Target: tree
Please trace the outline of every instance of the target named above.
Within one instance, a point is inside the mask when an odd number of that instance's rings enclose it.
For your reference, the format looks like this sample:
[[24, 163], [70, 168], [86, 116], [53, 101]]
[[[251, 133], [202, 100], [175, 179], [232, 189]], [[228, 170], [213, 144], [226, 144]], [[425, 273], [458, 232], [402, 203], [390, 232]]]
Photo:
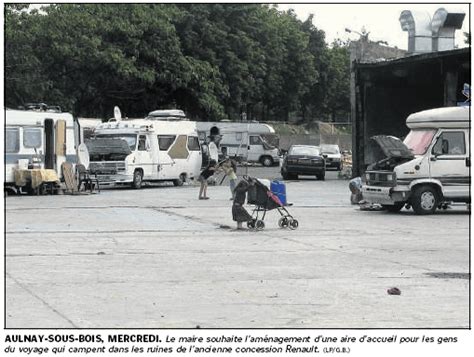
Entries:
[[109, 117], [115, 104], [127, 115], [136, 117], [145, 115], [153, 109], [168, 107], [180, 107], [192, 118], [215, 120], [225, 118], [238, 119], [245, 111], [248, 119], [285, 120], [295, 111], [311, 118], [327, 110], [329, 76], [339, 77], [340, 67], [330, 67], [333, 60], [342, 65], [343, 61], [337, 55], [332, 56], [324, 41], [324, 33], [312, 26], [312, 17], [302, 23], [292, 11], [281, 12], [274, 6], [253, 4], [51, 4], [40, 11], [26, 11], [23, 5], [6, 5], [5, 28], [5, 96], [7, 105], [14, 106], [33, 101], [39, 101], [60, 105], [80, 116]]

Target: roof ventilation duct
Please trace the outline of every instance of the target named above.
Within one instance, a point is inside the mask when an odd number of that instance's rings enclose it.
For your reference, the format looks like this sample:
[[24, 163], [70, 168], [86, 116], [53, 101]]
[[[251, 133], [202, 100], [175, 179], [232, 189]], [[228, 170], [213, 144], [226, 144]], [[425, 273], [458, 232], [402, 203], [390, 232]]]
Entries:
[[432, 38], [431, 17], [427, 11], [417, 11], [405, 10], [401, 12], [399, 20], [400, 21], [402, 30], [408, 32], [408, 55], [432, 52]]
[[443, 51], [455, 49], [455, 31], [462, 28], [462, 25], [466, 14], [463, 11], [443, 8], [439, 8], [435, 13], [431, 24], [433, 40], [433, 51]]

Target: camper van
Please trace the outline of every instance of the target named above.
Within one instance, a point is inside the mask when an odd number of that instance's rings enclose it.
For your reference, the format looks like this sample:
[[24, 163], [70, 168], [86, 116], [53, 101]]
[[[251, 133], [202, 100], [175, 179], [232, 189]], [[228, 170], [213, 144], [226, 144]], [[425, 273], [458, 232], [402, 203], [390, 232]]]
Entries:
[[5, 109], [5, 188], [16, 190], [14, 170], [31, 168], [52, 169], [56, 171], [58, 178], [62, 178], [61, 165], [64, 162], [76, 163], [76, 149], [79, 143], [79, 125], [70, 113], [61, 112], [58, 108], [51, 109], [45, 105], [34, 107], [34, 110], [19, 110]]
[[365, 174], [365, 183], [362, 188], [363, 199], [371, 203], [377, 203], [389, 211], [397, 212], [405, 206], [412, 207], [416, 214], [431, 214], [438, 208], [444, 207], [451, 202], [461, 202], [470, 203], [470, 107], [448, 107], [423, 111], [412, 114], [407, 118], [406, 123], [411, 130], [403, 142], [397, 138], [388, 136], [377, 136], [372, 138], [372, 149], [374, 164], [370, 165]]
[[197, 122], [197, 128], [201, 142], [206, 142], [210, 138], [218, 137], [220, 140], [219, 145], [222, 156], [234, 157], [238, 157], [244, 161], [251, 162], [258, 162], [265, 166], [278, 165], [280, 160], [278, 148], [278, 137], [275, 133], [274, 129], [269, 125], [256, 122], [241, 122], [221, 121], [219, 122]]
[[99, 124], [95, 129], [95, 137], [86, 141], [90, 157], [89, 172], [96, 174], [102, 184], [106, 183], [115, 185], [128, 184], [137, 189], [145, 182], [171, 181], [176, 186], [181, 186], [186, 180], [197, 178], [201, 167], [202, 156], [195, 122], [179, 119], [171, 120], [161, 117], [148, 117], [144, 119], [122, 120]]

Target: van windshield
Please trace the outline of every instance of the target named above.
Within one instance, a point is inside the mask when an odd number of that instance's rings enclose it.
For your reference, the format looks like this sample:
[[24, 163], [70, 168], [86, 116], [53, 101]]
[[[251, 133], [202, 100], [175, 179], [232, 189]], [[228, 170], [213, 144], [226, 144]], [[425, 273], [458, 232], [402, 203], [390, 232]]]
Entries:
[[137, 135], [135, 134], [113, 134], [111, 135], [96, 135], [97, 138], [107, 138], [122, 139], [126, 141], [129, 146], [131, 151], [134, 151], [136, 147], [137, 139]]
[[411, 130], [405, 139], [404, 144], [411, 150], [414, 155], [421, 155], [425, 154], [432, 141], [433, 138], [437, 130], [431, 129], [420, 129], [418, 130]]

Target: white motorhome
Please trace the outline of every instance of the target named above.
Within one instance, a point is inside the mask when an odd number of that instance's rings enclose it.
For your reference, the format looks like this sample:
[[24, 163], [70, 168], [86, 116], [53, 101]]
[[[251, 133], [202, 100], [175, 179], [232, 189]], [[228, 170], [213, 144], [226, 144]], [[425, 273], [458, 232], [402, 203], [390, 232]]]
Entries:
[[274, 129], [270, 125], [256, 122], [239, 122], [221, 121], [219, 122], [197, 122], [197, 128], [201, 142], [205, 142], [208, 137], [219, 136], [220, 140], [220, 150], [223, 156], [238, 157], [249, 162], [258, 162], [265, 166], [271, 166], [280, 162], [278, 147], [278, 139]]
[[95, 135], [93, 139], [86, 141], [90, 157], [89, 171], [97, 175], [101, 183], [122, 184], [128, 184], [137, 189], [141, 187], [143, 182], [171, 181], [176, 186], [182, 185], [186, 180], [197, 178], [200, 172], [202, 156], [195, 122], [186, 120], [167, 120], [161, 117], [157, 118], [149, 117], [145, 119], [121, 120], [99, 124], [95, 129]]
[[49, 111], [45, 105], [43, 110], [19, 110], [5, 109], [5, 187], [15, 187], [14, 169], [29, 168], [52, 169], [56, 171], [58, 178], [62, 178], [61, 163], [66, 162], [76, 163], [77, 154], [76, 150], [80, 142], [79, 126], [71, 114], [58, 111], [57, 109]]
[[381, 204], [387, 210], [396, 212], [405, 206], [410, 207], [418, 214], [429, 214], [451, 202], [461, 202], [470, 203], [470, 107], [449, 107], [423, 111], [412, 114], [407, 118], [406, 124], [411, 130], [403, 142], [394, 137], [380, 136], [372, 138], [376, 144], [374, 148], [376, 162], [368, 168], [365, 174], [365, 183], [362, 188], [363, 198], [368, 202]]

